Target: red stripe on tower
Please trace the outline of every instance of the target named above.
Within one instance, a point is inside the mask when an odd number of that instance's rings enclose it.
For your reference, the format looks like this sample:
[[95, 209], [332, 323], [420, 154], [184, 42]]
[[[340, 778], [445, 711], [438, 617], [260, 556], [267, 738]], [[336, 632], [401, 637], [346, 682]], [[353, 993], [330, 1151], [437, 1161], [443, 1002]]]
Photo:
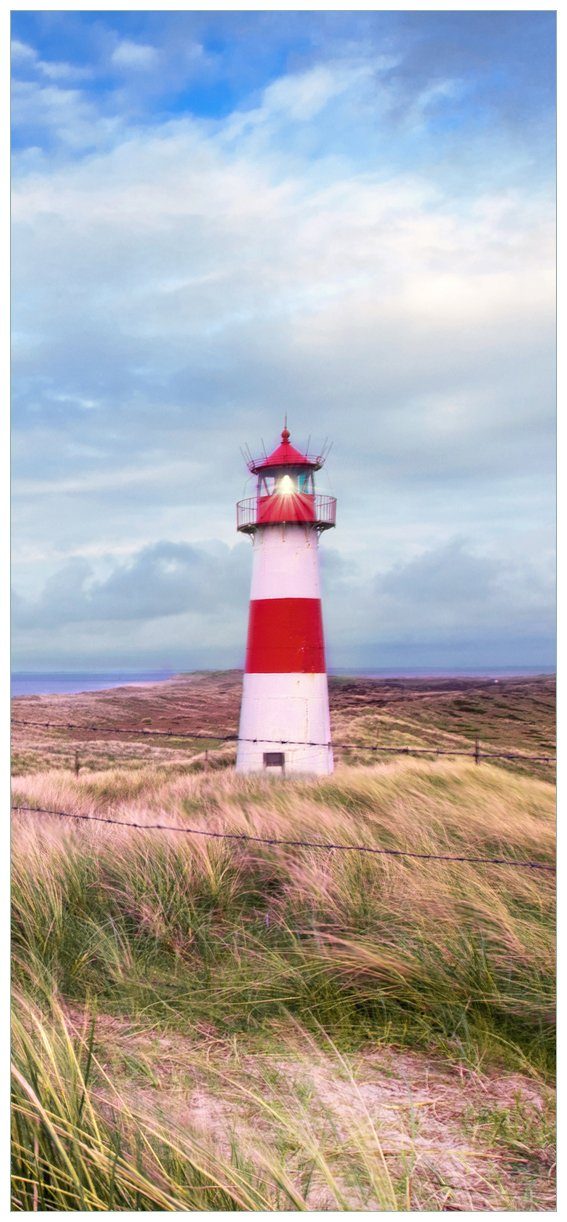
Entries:
[[320, 598], [261, 598], [250, 602], [250, 608], [245, 673], [324, 673], [326, 669], [321, 606]]

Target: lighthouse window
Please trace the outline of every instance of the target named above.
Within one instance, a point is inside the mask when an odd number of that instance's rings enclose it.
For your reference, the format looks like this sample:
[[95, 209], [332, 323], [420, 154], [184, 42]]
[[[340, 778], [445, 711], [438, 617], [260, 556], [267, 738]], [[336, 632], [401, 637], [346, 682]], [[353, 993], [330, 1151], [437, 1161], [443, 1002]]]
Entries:
[[313, 494], [313, 477], [311, 472], [306, 473], [301, 473], [298, 478], [299, 492], [307, 494]]
[[271, 475], [260, 476], [259, 485], [259, 496], [271, 495], [273, 493], [275, 486], [275, 477]]

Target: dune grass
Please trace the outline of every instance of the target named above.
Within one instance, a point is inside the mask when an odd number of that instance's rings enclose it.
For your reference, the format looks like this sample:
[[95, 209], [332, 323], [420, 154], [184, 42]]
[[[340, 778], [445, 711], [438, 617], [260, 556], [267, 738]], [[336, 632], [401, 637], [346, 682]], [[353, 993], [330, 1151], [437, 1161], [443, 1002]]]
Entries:
[[[358, 1208], [396, 1210], [407, 1204], [411, 1164], [416, 1160], [410, 1147], [393, 1177], [386, 1161], [371, 1115], [359, 1093], [357, 1114], [345, 1115], [344, 1104], [313, 1097], [306, 1089], [281, 1085], [279, 1072], [268, 1069], [254, 1081], [227, 1071], [207, 1074], [224, 1099], [253, 1109], [255, 1129], [237, 1131], [226, 1119], [220, 1140], [213, 1141], [191, 1118], [180, 1123], [168, 1108], [166, 1113], [129, 1102], [94, 1051], [94, 1022], [77, 1034], [60, 1006], [52, 1000], [48, 1014], [24, 997], [17, 997], [14, 1027], [15, 1059], [13, 1107], [13, 1166], [15, 1210], [232, 1210], [263, 1211]], [[338, 1050], [331, 1045], [335, 1072], [356, 1088], [348, 1067]], [[304, 1063], [317, 1061], [318, 1047], [300, 1030]], [[193, 1071], [203, 1074], [202, 1057], [194, 1056]], [[317, 1130], [313, 1124], [314, 1108], [318, 1115]]]
[[[110, 1008], [133, 1014], [140, 1008], [160, 1021], [190, 1026], [195, 1019], [212, 1022], [225, 1032], [258, 1029], [282, 1009], [357, 1042], [385, 1028], [396, 1041], [424, 1046], [433, 1041], [478, 1065], [492, 1053], [547, 1072], [552, 1054], [553, 877], [535, 871], [203, 839], [180, 834], [61, 823], [47, 816], [19, 815], [13, 867], [14, 953], [54, 979], [63, 995], [78, 1001], [97, 996]], [[452, 853], [550, 861], [553, 850], [553, 791], [544, 783], [456, 763], [433, 765], [406, 762], [382, 767], [346, 770], [329, 779], [279, 785], [259, 778], [170, 776], [159, 770], [78, 777], [39, 775], [17, 784], [15, 800], [89, 815], [111, 806], [117, 818], [276, 837]]]
[[[553, 1070], [554, 879], [552, 874], [503, 866], [440, 862], [208, 839], [199, 836], [92, 825], [21, 813], [15, 816], [13, 856], [14, 982], [19, 994], [15, 1046], [16, 1209], [311, 1209], [315, 1184], [324, 1208], [406, 1208], [413, 1181], [407, 1160], [390, 1165], [368, 1116], [352, 1124], [347, 1142], [329, 1113], [314, 1135], [311, 1109], [296, 1092], [280, 1106], [275, 1089], [256, 1090], [258, 1115], [272, 1107], [269, 1151], [228, 1140], [223, 1149], [139, 1110], [121, 1095], [94, 1051], [87, 1019], [96, 1012], [197, 1043], [205, 1035], [221, 1044], [273, 1054], [278, 1024], [299, 1029], [312, 1057], [330, 1041], [338, 1074], [346, 1071], [339, 1058], [367, 1046], [424, 1051], [478, 1074], [499, 1068], [547, 1082]], [[468, 762], [403, 760], [377, 766], [339, 769], [333, 777], [285, 782], [224, 772], [196, 776], [151, 764], [135, 773], [119, 768], [76, 775], [61, 770], [29, 775], [14, 781], [14, 802], [90, 815], [111, 811], [117, 819], [268, 836], [439, 853], [554, 861], [554, 789], [543, 781]], [[88, 1016], [81, 1035], [68, 1028], [68, 1007]], [[443, 1192], [438, 1189], [416, 1207], [442, 1208]], [[351, 1155], [337, 1164], [337, 1147]]]

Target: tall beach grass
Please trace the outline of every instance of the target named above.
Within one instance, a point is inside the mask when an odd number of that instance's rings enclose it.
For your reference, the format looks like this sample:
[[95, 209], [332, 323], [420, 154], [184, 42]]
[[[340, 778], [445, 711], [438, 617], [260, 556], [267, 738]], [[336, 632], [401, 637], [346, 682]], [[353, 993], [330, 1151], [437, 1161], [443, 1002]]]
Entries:
[[[553, 1045], [553, 875], [510, 867], [444, 862], [205, 839], [198, 836], [62, 822], [44, 815], [18, 815], [14, 838], [13, 889], [15, 973], [29, 964], [64, 996], [80, 1002], [97, 996], [106, 1009], [132, 1015], [141, 1008], [156, 1021], [189, 1027], [197, 1021], [209, 1021], [222, 1032], [257, 1031], [284, 1010], [353, 1042], [384, 1036], [411, 1047], [435, 1044], [478, 1065], [495, 1056], [544, 1074], [550, 1069]], [[117, 818], [263, 836], [396, 848], [424, 852], [551, 861], [553, 854], [553, 789], [545, 783], [463, 763], [408, 762], [345, 770], [328, 779], [277, 785], [261, 778], [169, 776], [160, 770], [132, 776], [119, 771], [76, 778], [65, 774], [40, 774], [17, 782], [15, 801], [91, 815], [111, 807]]]
[[[349, 1066], [359, 1050], [421, 1052], [475, 1074], [506, 1072], [540, 1084], [550, 1080], [553, 1063], [554, 875], [527, 869], [219, 840], [175, 832], [131, 829], [21, 812], [14, 815], [12, 884], [14, 1008], [14, 1208], [18, 1210], [259, 1210], [443, 1208], [448, 1199], [472, 1208], [481, 1195], [505, 1208], [514, 1206], [504, 1188], [494, 1198], [478, 1174], [474, 1200], [463, 1172], [459, 1197], [452, 1196], [441, 1173], [426, 1178], [427, 1158], [416, 1150], [411, 1123], [392, 1151], [362, 1097], [345, 1116], [345, 1090], [358, 1091]], [[154, 764], [137, 771], [41, 772], [14, 779], [15, 804], [208, 831], [434, 853], [554, 862], [554, 790], [550, 784], [486, 765], [403, 760], [369, 767], [341, 768], [330, 778], [278, 782], [226, 772], [192, 775]], [[233, 1125], [226, 1108], [215, 1130], [203, 1130], [191, 1114], [176, 1118], [172, 1091], [160, 1088], [160, 1047], [183, 1042], [185, 1075], [207, 1083], [207, 1094], [251, 1111], [252, 1126]], [[136, 1059], [136, 1039], [119, 1041], [128, 1072], [116, 1059], [111, 1024], [149, 1033], [157, 1051]], [[333, 1090], [319, 1089], [316, 1068], [320, 1055], [332, 1068]], [[225, 1068], [212, 1065], [209, 1049], [221, 1048]], [[150, 1095], [137, 1084], [152, 1079]]]

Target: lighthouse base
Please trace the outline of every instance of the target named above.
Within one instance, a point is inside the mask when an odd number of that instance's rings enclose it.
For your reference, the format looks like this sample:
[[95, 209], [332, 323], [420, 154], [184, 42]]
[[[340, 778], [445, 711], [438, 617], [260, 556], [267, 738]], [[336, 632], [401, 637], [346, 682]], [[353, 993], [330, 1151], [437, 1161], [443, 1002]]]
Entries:
[[236, 769], [240, 772], [265, 772], [269, 774], [330, 774], [334, 767], [330, 733], [327, 674], [297, 673], [245, 673], [244, 678]]

